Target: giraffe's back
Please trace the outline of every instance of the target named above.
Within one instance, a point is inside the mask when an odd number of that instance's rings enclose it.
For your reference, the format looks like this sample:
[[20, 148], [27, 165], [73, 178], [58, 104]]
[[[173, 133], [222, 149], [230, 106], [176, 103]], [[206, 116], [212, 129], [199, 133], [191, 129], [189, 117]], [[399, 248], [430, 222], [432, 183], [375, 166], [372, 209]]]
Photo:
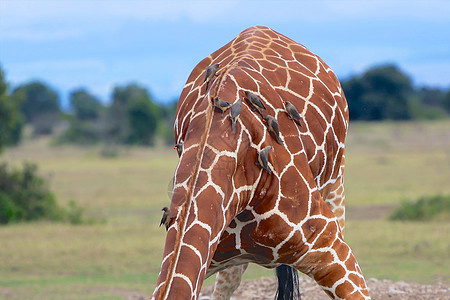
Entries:
[[[196, 111], [204, 110], [209, 99], [205, 99], [205, 90], [202, 86], [207, 66], [219, 63], [223, 65], [223, 77], [220, 81], [220, 92], [225, 93], [224, 100], [233, 103], [240, 97], [239, 90], [248, 90], [259, 94], [268, 109], [263, 113], [275, 116], [278, 121], [280, 131], [284, 137], [288, 155], [304, 150], [318, 186], [320, 190], [332, 185], [339, 173], [339, 167], [344, 151], [344, 145], [348, 124], [348, 110], [345, 98], [338, 80], [332, 70], [316, 55], [311, 52], [304, 46], [269, 28], [261, 26], [254, 26], [243, 31], [233, 40], [200, 62], [192, 72], [180, 97], [175, 128], [176, 140], [183, 140], [190, 122], [196, 116]], [[291, 101], [302, 116], [305, 124], [300, 129], [286, 116], [283, 100]], [[217, 84], [211, 88], [219, 88]]]

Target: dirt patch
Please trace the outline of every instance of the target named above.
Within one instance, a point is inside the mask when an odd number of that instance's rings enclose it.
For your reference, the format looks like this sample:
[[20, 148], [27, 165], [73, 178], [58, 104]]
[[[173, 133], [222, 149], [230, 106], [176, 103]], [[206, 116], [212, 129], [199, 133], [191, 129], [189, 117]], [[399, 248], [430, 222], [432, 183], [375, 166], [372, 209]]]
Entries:
[[387, 218], [390, 213], [396, 208], [391, 205], [372, 205], [370, 206], [355, 206], [357, 207], [347, 206], [346, 209], [346, 216], [348, 220], [368, 220], [383, 219]]
[[[450, 299], [450, 284], [438, 283], [431, 285], [425, 285], [414, 283], [409, 283], [401, 281], [397, 282], [386, 280], [369, 279], [367, 282], [371, 295], [372, 299], [406, 300], [419, 299], [427, 299], [446, 300]], [[233, 295], [232, 299], [239, 300], [274, 299], [277, 283], [276, 278], [262, 278], [257, 280], [242, 282], [240, 286]], [[330, 299], [313, 280], [307, 277], [302, 277], [300, 280], [300, 286], [301, 296], [303, 300], [311, 299], [324, 300]], [[213, 287], [209, 286], [202, 289], [200, 300], [206, 300], [210, 299]]]

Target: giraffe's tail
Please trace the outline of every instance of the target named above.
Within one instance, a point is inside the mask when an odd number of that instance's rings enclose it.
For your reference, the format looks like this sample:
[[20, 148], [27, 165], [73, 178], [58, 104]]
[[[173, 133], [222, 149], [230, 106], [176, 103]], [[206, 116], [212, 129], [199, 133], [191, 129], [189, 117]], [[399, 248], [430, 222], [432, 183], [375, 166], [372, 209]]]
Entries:
[[276, 274], [278, 281], [278, 289], [274, 299], [278, 300], [299, 300], [301, 299], [300, 295], [298, 274], [296, 269], [290, 266], [286, 265], [281, 265], [276, 268]]

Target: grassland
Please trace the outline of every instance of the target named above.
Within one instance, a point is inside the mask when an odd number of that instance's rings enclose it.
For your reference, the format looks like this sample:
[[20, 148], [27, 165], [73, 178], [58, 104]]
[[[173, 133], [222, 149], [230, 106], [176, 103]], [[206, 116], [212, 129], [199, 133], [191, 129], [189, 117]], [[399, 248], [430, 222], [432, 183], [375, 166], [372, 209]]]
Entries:
[[[165, 235], [164, 230], [158, 227], [162, 206], [169, 204], [168, 187], [178, 160], [175, 151], [161, 146], [154, 149], [138, 148], [120, 149], [118, 158], [101, 158], [99, 148], [51, 147], [47, 139], [25, 141], [20, 147], [8, 149], [1, 158], [16, 166], [25, 160], [39, 164], [41, 174], [46, 175], [61, 204], [66, 205], [72, 199], [85, 208], [88, 216], [107, 220], [96, 224], [75, 226], [66, 224], [41, 222], [0, 227], [0, 299], [121, 299], [134, 293], [151, 295], [159, 269]], [[386, 215], [404, 199], [415, 199], [423, 195], [450, 194], [450, 120], [430, 123], [352, 123], [347, 143], [346, 164], [347, 225], [346, 239], [355, 252], [366, 277], [373, 277], [429, 283], [436, 281], [450, 282], [450, 234], [450, 221], [419, 223], [386, 221]], [[247, 279], [273, 275], [271, 271], [253, 265], [245, 275]]]

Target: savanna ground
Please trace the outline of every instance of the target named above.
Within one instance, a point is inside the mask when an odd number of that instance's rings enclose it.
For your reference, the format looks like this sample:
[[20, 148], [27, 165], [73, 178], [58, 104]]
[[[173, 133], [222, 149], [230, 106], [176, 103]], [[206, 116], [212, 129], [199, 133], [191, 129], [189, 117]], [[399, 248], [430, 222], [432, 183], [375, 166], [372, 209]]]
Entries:
[[[47, 139], [27, 139], [20, 147], [8, 149], [0, 158], [15, 166], [24, 161], [36, 162], [42, 175], [47, 177], [60, 203], [65, 206], [72, 199], [85, 208], [87, 216], [106, 221], [76, 226], [62, 223], [41, 222], [0, 226], [0, 299], [113, 299], [138, 298], [143, 295], [150, 295], [155, 285], [160, 266], [165, 236], [165, 230], [158, 227], [162, 207], [169, 204], [168, 187], [178, 160], [176, 152], [169, 147], [119, 149], [118, 157], [108, 158], [100, 156], [100, 148], [52, 147]], [[346, 183], [347, 209], [346, 240], [354, 251], [371, 288], [374, 299], [395, 299], [395, 291], [406, 289], [401, 280], [423, 290], [424, 299], [440, 298], [431, 293], [429, 298], [426, 284], [437, 284], [428, 291], [442, 290], [445, 298], [450, 286], [450, 220], [426, 222], [393, 222], [386, 219], [387, 215], [405, 199], [415, 200], [421, 196], [450, 193], [450, 120], [437, 122], [397, 123], [351, 123], [346, 152]], [[244, 274], [244, 280], [273, 276], [273, 272], [254, 265]], [[269, 296], [273, 295], [272, 279], [263, 279], [256, 283], [264, 293], [264, 287]], [[376, 289], [374, 283], [385, 283], [384, 294]], [[245, 282], [243, 287], [255, 291], [255, 282]], [[242, 299], [265, 299], [261, 297], [242, 296]], [[309, 296], [305, 292], [305, 299], [316, 299], [320, 296]], [[206, 280], [205, 286], [210, 285], [215, 278]], [[302, 276], [304, 286], [309, 279]], [[303, 293], [311, 288], [303, 286]]]

